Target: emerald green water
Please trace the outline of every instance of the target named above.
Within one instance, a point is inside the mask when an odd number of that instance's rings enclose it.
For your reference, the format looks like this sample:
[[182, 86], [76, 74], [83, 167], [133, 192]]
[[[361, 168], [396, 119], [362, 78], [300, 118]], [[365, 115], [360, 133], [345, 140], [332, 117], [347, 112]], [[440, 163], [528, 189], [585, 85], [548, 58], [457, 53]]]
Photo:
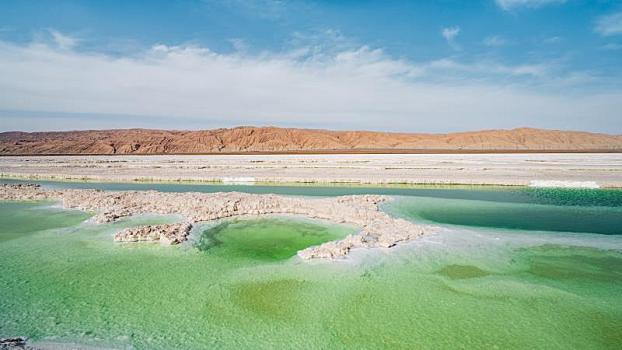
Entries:
[[296, 250], [349, 234], [354, 228], [282, 217], [226, 221], [193, 232], [193, 244], [165, 248], [155, 244], [114, 244], [112, 234], [121, 228], [146, 223], [173, 222], [173, 217], [140, 217], [113, 224], [97, 225], [83, 222], [89, 214], [58, 209], [47, 203], [0, 202], [0, 337], [26, 335], [35, 342], [74, 343], [105, 347], [147, 349], [255, 348], [348, 348], [352, 349], [557, 348], [617, 349], [622, 342], [622, 247], [619, 199], [615, 193], [559, 191], [558, 196], [498, 190], [426, 189], [438, 192], [405, 196], [386, 207], [390, 212], [420, 221], [443, 223], [441, 231], [404, 247], [387, 250], [355, 251], [349, 260], [333, 263], [303, 263], [295, 257]]
[[336, 229], [335, 227], [321, 226], [316, 223], [300, 220], [291, 220], [280, 218], [279, 219], [231, 220], [206, 229], [196, 245], [198, 249], [222, 256], [229, 259], [237, 258], [247, 260], [274, 261], [284, 260], [295, 256], [298, 251], [308, 247], [318, 245], [325, 242], [345, 237], [348, 233], [352, 234], [356, 233], [356, 229]]

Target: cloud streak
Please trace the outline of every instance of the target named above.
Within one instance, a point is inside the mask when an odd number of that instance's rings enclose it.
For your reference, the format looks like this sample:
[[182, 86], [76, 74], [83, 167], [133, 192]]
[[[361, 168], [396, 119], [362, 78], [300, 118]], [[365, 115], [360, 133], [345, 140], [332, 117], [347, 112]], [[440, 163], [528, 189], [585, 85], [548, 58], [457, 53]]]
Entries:
[[495, 0], [497, 5], [504, 10], [508, 11], [519, 8], [539, 8], [544, 6], [558, 4], [563, 4], [568, 0]]
[[78, 43], [78, 39], [68, 35], [66, 35], [56, 30], [52, 29], [51, 29], [49, 30], [48, 30], [53, 40], [60, 49], [64, 49], [65, 50], [74, 48]]
[[460, 33], [461, 29], [457, 26], [453, 26], [451, 27], [446, 27], [441, 30], [441, 34], [445, 39], [450, 46], [451, 47], [457, 51], [460, 47], [456, 44], [455, 39]]
[[507, 41], [503, 38], [499, 36], [488, 36], [490, 37], [486, 37], [483, 41], [484, 46], [494, 47], [499, 47], [503, 46], [507, 44]]
[[604, 36], [622, 35], [622, 12], [618, 12], [613, 14], [601, 17], [597, 20], [595, 30], [598, 33]]
[[[221, 54], [204, 47], [157, 45], [145, 51], [126, 56], [110, 56], [99, 53], [77, 52], [68, 46], [34, 43], [23, 45], [0, 41], [0, 110], [18, 111], [10, 119], [0, 111], [4, 129], [39, 129], [41, 117], [29, 119], [27, 111], [40, 111], [54, 113], [84, 113], [87, 119], [92, 115], [131, 115], [144, 117], [139, 126], [128, 119], [127, 126], [193, 128], [212, 127], [215, 120], [219, 126], [232, 126], [246, 121], [250, 124], [275, 124], [288, 126], [415, 131], [448, 131], [525, 126], [597, 130], [604, 127], [609, 132], [621, 132], [622, 94], [618, 90], [595, 93], [561, 93], [568, 82], [562, 82], [550, 89], [542, 81], [550, 82], [552, 67], [545, 64], [509, 66], [493, 62], [466, 63], [448, 59], [419, 63], [389, 57], [381, 50], [364, 46], [327, 53], [317, 53], [301, 48], [292, 52], [249, 55], [241, 53]], [[63, 119], [55, 128], [72, 128], [72, 123]]]

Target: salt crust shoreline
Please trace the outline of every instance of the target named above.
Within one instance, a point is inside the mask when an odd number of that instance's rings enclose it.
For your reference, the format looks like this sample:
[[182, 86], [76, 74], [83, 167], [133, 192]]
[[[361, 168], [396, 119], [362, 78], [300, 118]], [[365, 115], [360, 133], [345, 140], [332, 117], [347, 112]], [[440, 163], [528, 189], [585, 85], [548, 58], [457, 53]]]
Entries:
[[375, 155], [369, 154], [353, 155], [349, 154], [329, 155], [241, 155], [181, 156], [34, 156], [0, 157], [0, 177], [7, 178], [39, 180], [83, 180], [109, 182], [173, 182], [238, 184], [277, 183], [281, 184], [402, 185], [477, 185], [530, 186], [533, 181], [548, 184], [559, 183], [565, 186], [570, 183], [590, 183], [602, 188], [622, 188], [622, 154], [548, 154], [436, 154], [432, 155], [400, 154]]
[[354, 235], [349, 235], [342, 240], [327, 242], [321, 245], [307, 248], [298, 252], [298, 256], [305, 260], [316, 259], [333, 259], [346, 257], [352, 249], [381, 247], [388, 248], [411, 241], [425, 234], [429, 229], [403, 219], [392, 217], [379, 209], [379, 205], [390, 198], [386, 196], [376, 195], [359, 195], [324, 198], [308, 198], [283, 196], [268, 194], [251, 194], [235, 192], [207, 193], [168, 193], [153, 191], [133, 191], [113, 192], [85, 189], [65, 189], [49, 190], [33, 184], [5, 184], [0, 187], [0, 200], [57, 200], [62, 202], [63, 207], [95, 212], [95, 221], [99, 223], [111, 222], [121, 218], [139, 214], [178, 214], [184, 218], [184, 222], [172, 224], [150, 225], [128, 228], [116, 233], [114, 239], [120, 242], [157, 241], [163, 244], [176, 244], [188, 240], [192, 227], [198, 223], [239, 216], [279, 214], [295, 215], [352, 225], [360, 228], [360, 232]]
[[507, 180], [502, 182], [460, 182], [444, 181], [422, 182], [381, 182], [349, 181], [335, 181], [307, 180], [296, 182], [288, 182], [283, 179], [270, 179], [273, 181], [259, 181], [253, 178], [245, 178], [195, 179], [173, 178], [116, 178], [93, 176], [86, 176], [78, 177], [67, 175], [49, 175], [0, 173], [0, 180], [37, 181], [65, 182], [69, 183], [73, 182], [145, 184], [155, 183], [160, 184], [193, 184], [216, 185], [252, 185], [299, 186], [303, 185], [314, 186], [437, 186], [479, 186], [512, 187], [555, 188], [580, 189], [622, 189], [622, 183], [600, 185], [594, 181], [539, 180], [532, 180], [528, 182]]
[[568, 188], [586, 188], [590, 189], [607, 188], [613, 189], [622, 188], [622, 182], [611, 182], [600, 184], [594, 181], [543, 180], [514, 180], [510, 179], [496, 180], [433, 180], [426, 181], [418, 180], [400, 180], [392, 181], [382, 180], [342, 179], [333, 180], [327, 179], [306, 179], [270, 178], [257, 179], [253, 178], [231, 178], [227, 177], [217, 178], [187, 177], [178, 178], [174, 177], [115, 176], [84, 175], [79, 176], [64, 174], [45, 174], [0, 172], [0, 179], [27, 181], [83, 182], [120, 183], [151, 183], [174, 184], [212, 184], [235, 185], [259, 185], [263, 184], [286, 185], [307, 185], [330, 186], [336, 185], [351, 186], [369, 185], [374, 186], [420, 186], [486, 186], [519, 187]]

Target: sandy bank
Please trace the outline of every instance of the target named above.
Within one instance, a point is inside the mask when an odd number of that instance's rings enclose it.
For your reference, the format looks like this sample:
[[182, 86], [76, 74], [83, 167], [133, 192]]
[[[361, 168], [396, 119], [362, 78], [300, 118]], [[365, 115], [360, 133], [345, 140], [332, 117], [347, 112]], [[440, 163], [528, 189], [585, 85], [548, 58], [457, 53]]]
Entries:
[[250, 155], [186, 156], [175, 155], [163, 156], [90, 156], [0, 157], [0, 176], [29, 179], [83, 180], [129, 182], [136, 181], [188, 181], [250, 184], [260, 182], [285, 183], [327, 183], [376, 184], [456, 184], [479, 185], [528, 185], [535, 181], [552, 183], [577, 182], [592, 182], [601, 187], [622, 187], [622, 154], [445, 154], [425, 155], [421, 154], [343, 155]]
[[298, 252], [299, 257], [305, 259], [345, 257], [353, 248], [390, 247], [416, 239], [425, 233], [424, 228], [402, 219], [392, 217], [378, 209], [379, 204], [387, 200], [387, 196], [371, 195], [349, 196], [326, 198], [309, 198], [250, 194], [234, 192], [218, 193], [167, 193], [152, 191], [107, 192], [96, 190], [68, 189], [56, 190], [48, 190], [35, 185], [1, 185], [0, 190], [0, 200], [60, 200], [65, 208], [73, 208], [96, 213], [95, 220], [99, 222], [110, 222], [123, 217], [149, 213], [181, 215], [185, 219], [185, 223], [135, 227], [118, 232], [115, 236], [115, 240], [124, 242], [147, 241], [158, 241], [168, 244], [174, 244], [187, 240], [191, 227], [197, 223], [244, 215], [288, 214], [320, 219], [353, 225], [362, 228], [358, 234], [349, 236], [339, 241], [330, 242]]

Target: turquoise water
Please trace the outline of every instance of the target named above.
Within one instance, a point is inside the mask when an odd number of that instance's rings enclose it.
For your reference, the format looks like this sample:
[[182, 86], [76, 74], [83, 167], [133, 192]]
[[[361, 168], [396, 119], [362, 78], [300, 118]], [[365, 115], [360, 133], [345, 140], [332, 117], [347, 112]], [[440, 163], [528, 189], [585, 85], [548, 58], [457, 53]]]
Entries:
[[[128, 190], [189, 191], [203, 192], [234, 191], [253, 193], [276, 193], [286, 195], [302, 195], [333, 196], [351, 194], [382, 194], [395, 196], [399, 199], [385, 207], [394, 214], [418, 221], [442, 224], [539, 231], [584, 232], [606, 234], [622, 234], [622, 190], [610, 189], [569, 189], [513, 187], [475, 186], [466, 187], [442, 186], [389, 186], [367, 187], [319, 186], [237, 185], [136, 183], [57, 182], [39, 181], [41, 185], [50, 188], [95, 188], [105, 190]], [[8, 183], [20, 182], [15, 180], [2, 180]]]
[[208, 193], [233, 191], [258, 194], [267, 193], [302, 196], [333, 196], [363, 194], [379, 194], [395, 196], [405, 196], [476, 200], [509, 203], [521, 203], [544, 204], [567, 206], [599, 206], [622, 207], [622, 190], [612, 189], [565, 189], [498, 186], [422, 186], [416, 185], [350, 186], [336, 185], [332, 186], [310, 185], [232, 185], [210, 184], [166, 183], [126, 183], [75, 181], [29, 181], [4, 179], [0, 179], [0, 183], [37, 183], [48, 188], [98, 189], [116, 191], [139, 190], [155, 190], [163, 192], [201, 192]]
[[296, 250], [352, 233], [353, 228], [309, 220], [278, 218], [224, 221], [193, 232], [193, 244], [164, 248], [156, 244], [114, 244], [112, 234], [121, 228], [146, 223], [172, 222], [172, 217], [140, 217], [112, 224], [96, 225], [83, 222], [90, 214], [59, 209], [47, 203], [0, 202], [0, 336], [28, 335], [34, 342], [73, 343], [106, 347], [148, 349], [256, 348], [437, 349], [474, 348], [618, 349], [622, 340], [622, 236], [617, 229], [621, 219], [618, 192], [534, 191], [487, 189], [422, 189], [415, 195], [407, 195], [387, 205], [387, 211], [418, 221], [442, 223], [440, 233], [422, 238], [409, 246], [385, 250], [356, 251], [347, 261], [328, 263], [303, 263], [295, 257]]
[[474, 200], [444, 199], [426, 197], [412, 198], [403, 197], [386, 206], [387, 210], [396, 215], [420, 222], [424, 222], [479, 227], [528, 230], [533, 231], [548, 231], [590, 233], [613, 235], [622, 235], [622, 207], [592, 206], [569, 206], [541, 204], [510, 203]]

